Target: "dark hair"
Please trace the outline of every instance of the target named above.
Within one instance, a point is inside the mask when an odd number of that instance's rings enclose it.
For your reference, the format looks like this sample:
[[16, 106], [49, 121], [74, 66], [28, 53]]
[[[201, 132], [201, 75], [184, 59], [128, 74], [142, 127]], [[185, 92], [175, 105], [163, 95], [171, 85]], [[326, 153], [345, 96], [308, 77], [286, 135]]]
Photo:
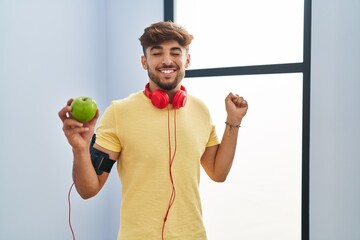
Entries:
[[193, 35], [189, 34], [187, 30], [181, 26], [169, 21], [161, 22], [155, 23], [144, 29], [144, 33], [142, 35], [139, 39], [141, 43], [143, 49], [144, 55], [147, 47], [157, 45], [170, 40], [175, 40], [183, 47], [188, 48], [193, 39]]

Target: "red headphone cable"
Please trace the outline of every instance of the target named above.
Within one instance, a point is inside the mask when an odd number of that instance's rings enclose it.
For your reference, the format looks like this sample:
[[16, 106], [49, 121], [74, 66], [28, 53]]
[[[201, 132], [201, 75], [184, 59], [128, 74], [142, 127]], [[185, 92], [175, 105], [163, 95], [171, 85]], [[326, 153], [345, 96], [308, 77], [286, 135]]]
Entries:
[[71, 219], [71, 202], [70, 197], [72, 188], [74, 187], [74, 183], [73, 182], [69, 190], [68, 195], [68, 222], [72, 235], [72, 239], [74, 240], [76, 239], [75, 236], [72, 226]]
[[172, 165], [175, 157], [177, 145], [176, 130], [176, 109], [174, 109], [174, 151], [172, 155], [171, 147], [170, 120], [170, 111], [168, 107], [168, 137], [169, 155], [169, 173], [170, 179], [172, 186], [172, 192], [170, 197], [168, 206], [164, 219], [162, 229], [162, 240], [164, 240], [164, 234], [165, 226], [167, 219], [168, 215], [173, 204], [175, 200], [176, 195], [176, 191], [173, 177], [172, 172]]

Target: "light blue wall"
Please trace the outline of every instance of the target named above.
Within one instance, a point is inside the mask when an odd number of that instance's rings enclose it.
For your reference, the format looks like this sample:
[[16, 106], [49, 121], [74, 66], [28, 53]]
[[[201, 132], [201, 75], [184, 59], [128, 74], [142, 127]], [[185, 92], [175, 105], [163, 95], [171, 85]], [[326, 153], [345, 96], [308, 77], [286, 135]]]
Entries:
[[[141, 45], [138, 39], [141, 35], [145, 27], [154, 22], [163, 21], [163, 0], [134, 0], [130, 1], [108, 0], [107, 7], [107, 22], [106, 26], [107, 30], [107, 93], [106, 100], [108, 105], [111, 100], [125, 97], [132, 93], [143, 89], [145, 84], [148, 80], [147, 74], [143, 69], [140, 61], [142, 53]], [[109, 221], [117, 221], [106, 228], [111, 227], [111, 232], [108, 239], [113, 239], [112, 236], [116, 235], [118, 230], [119, 219], [120, 185], [116, 171], [113, 171], [106, 184], [105, 192], [109, 206], [105, 214]], [[119, 194], [114, 196], [118, 191]]]
[[360, 0], [313, 0], [312, 29], [311, 102], [310, 160], [310, 240], [360, 240], [360, 234], [360, 90]]
[[[71, 239], [67, 221], [67, 195], [71, 182], [72, 155], [63, 135], [57, 113], [69, 97], [88, 95], [95, 97], [102, 111], [111, 99], [123, 97], [143, 87], [146, 77], [139, 64], [141, 52], [137, 39], [146, 25], [162, 19], [162, 0], [105, 1], [39, 0], [0, 0], [0, 99], [1, 165], [0, 184], [1, 188], [0, 209], [0, 239]], [[360, 1], [313, 0], [311, 99], [310, 188], [310, 240], [360, 240], [360, 147], [360, 105], [360, 72], [359, 68], [360, 60]], [[108, 182], [98, 197], [84, 201], [73, 191], [73, 223], [78, 239], [114, 239], [118, 226], [119, 184], [114, 170]]]
[[144, 0], [126, 1], [108, 0], [108, 48], [108, 74], [109, 84], [108, 99], [114, 99], [127, 96], [128, 94], [143, 88], [148, 80], [148, 76], [142, 67], [141, 62], [142, 49], [140, 46], [139, 38], [142, 34], [145, 27], [154, 22], [163, 21], [163, 0], [150, 1]]
[[[1, 165], [0, 184], [1, 188], [0, 207], [0, 239], [72, 239], [67, 222], [68, 213], [67, 195], [71, 182], [72, 154], [61, 129], [61, 123], [57, 115], [58, 111], [65, 105], [68, 98], [83, 95], [91, 96], [96, 99], [102, 112], [111, 99], [126, 96], [135, 89], [141, 89], [145, 81], [140, 62], [141, 49], [137, 39], [145, 26], [154, 21], [161, 21], [163, 16], [162, 0], [150, 1], [141, 0], [127, 1], [77, 0], [30, 0], [0, 0], [0, 99]], [[89, 200], [82, 200], [74, 190], [72, 194], [72, 219], [77, 239], [114, 239], [117, 233], [119, 212], [120, 190], [115, 170], [113, 171], [108, 183], [99, 195]]]

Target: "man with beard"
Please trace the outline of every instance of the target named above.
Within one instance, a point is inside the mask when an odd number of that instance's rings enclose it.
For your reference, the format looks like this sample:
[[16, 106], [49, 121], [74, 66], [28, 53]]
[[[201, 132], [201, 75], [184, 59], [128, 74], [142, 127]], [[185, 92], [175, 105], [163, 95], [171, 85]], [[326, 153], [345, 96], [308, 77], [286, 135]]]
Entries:
[[247, 111], [248, 107], [246, 100], [236, 94], [229, 93], [225, 100], [225, 105], [227, 114], [226, 125], [222, 139], [218, 138], [208, 110], [202, 101], [188, 94], [181, 82], [185, 75], [185, 70], [190, 64], [189, 46], [193, 38], [183, 27], [171, 22], [158, 22], [146, 28], [140, 39], [144, 54], [141, 58], [142, 67], [148, 72], [149, 80], [144, 89], [123, 99], [114, 101], [107, 107], [94, 134], [94, 130], [99, 114], [91, 121], [83, 124], [73, 119], [70, 115], [72, 98], [58, 114], [63, 122], [63, 130], [73, 150], [73, 178], [78, 193], [85, 199], [95, 196], [106, 182], [113, 162], [117, 162], [117, 168], [122, 187], [122, 199], [118, 240], [134, 240], [155, 239], [206, 240], [206, 234], [202, 219], [202, 213], [199, 192], [200, 166], [202, 166], [209, 177], [216, 182], [224, 182], [229, 172], [234, 158], [238, 133], [241, 122]]

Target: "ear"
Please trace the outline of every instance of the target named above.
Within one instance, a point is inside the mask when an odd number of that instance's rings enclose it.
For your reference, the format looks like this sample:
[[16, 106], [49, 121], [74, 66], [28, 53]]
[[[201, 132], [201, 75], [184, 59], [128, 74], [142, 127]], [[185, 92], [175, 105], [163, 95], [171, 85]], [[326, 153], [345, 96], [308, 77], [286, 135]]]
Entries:
[[141, 56], [141, 63], [144, 69], [147, 70], [148, 68], [146, 60], [146, 57], [145, 56]]
[[186, 59], [185, 68], [187, 69], [190, 65], [191, 58], [190, 54], [187, 54]]

